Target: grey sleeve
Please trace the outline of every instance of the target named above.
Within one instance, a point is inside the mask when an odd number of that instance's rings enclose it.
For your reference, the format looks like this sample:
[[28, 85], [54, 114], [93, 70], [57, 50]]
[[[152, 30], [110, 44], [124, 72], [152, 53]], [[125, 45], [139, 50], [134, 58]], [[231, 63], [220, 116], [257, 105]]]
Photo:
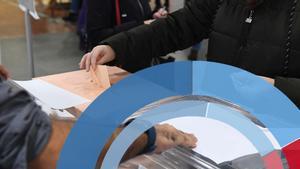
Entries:
[[51, 122], [49, 118], [40, 108], [33, 100], [29, 94], [23, 90], [15, 90], [9, 85], [7, 81], [0, 80], [0, 169], [27, 169], [28, 161], [33, 160], [43, 149], [48, 142], [48, 140], [51, 134]]

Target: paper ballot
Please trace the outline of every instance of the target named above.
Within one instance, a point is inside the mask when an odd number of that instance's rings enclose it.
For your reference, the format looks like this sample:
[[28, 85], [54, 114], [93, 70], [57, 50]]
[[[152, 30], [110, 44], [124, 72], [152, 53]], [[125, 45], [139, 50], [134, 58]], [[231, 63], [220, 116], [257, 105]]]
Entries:
[[35, 80], [23, 81], [14, 81], [30, 93], [36, 98], [40, 101], [53, 109], [61, 110], [65, 109], [82, 104], [83, 104], [91, 101], [89, 100], [63, 89], [39, 79], [33, 79]]

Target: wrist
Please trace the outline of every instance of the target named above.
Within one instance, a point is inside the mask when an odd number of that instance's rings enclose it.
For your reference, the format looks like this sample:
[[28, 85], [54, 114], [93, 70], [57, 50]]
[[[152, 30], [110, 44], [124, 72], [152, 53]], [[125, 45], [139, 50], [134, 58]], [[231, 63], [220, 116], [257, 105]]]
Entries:
[[153, 152], [156, 148], [155, 141], [156, 143], [156, 131], [154, 127], [152, 127], [145, 132], [145, 133], [147, 136], [147, 143], [142, 153], [149, 153]]

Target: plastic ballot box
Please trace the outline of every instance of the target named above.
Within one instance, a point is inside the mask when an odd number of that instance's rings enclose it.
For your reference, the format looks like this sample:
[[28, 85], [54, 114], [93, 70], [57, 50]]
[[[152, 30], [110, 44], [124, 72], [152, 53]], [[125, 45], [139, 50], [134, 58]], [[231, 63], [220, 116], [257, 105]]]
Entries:
[[[161, 100], [146, 106], [135, 113], [132, 118], [135, 119], [147, 113], [147, 116], [151, 117], [151, 113], [171, 113], [177, 113], [178, 117], [169, 119], [161, 122], [161, 124], [168, 124], [172, 125], [177, 129], [185, 132], [194, 134], [198, 140], [197, 147], [193, 149], [184, 148], [179, 146], [165, 151], [159, 154], [153, 153], [143, 154], [124, 162], [119, 165], [119, 169], [212, 169], [243, 169], [247, 168], [256, 169], [283, 169], [287, 168], [287, 162], [276, 139], [267, 127], [257, 118], [250, 112], [245, 110], [237, 105], [221, 99], [204, 96], [179, 96]], [[271, 162], [272, 166], [269, 165]]]

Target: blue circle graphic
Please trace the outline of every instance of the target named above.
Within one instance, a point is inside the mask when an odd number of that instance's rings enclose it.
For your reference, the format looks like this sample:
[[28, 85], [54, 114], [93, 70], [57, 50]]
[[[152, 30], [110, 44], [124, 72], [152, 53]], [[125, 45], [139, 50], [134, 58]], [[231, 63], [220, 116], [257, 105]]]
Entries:
[[97, 98], [80, 117], [70, 133], [66, 141], [60, 156], [57, 167], [59, 169], [71, 169], [94, 168], [98, 157], [105, 144], [115, 129], [129, 116], [141, 108], [155, 101], [174, 96], [196, 95], [213, 97], [228, 101], [238, 105], [250, 112], [258, 119], [269, 128], [281, 146], [284, 146], [300, 137], [300, 124], [298, 120], [300, 117], [299, 109], [282, 93], [277, 89], [255, 75], [235, 67], [211, 62], [199, 62], [178, 62], [160, 65], [146, 69], [131, 75], [125, 79], [114, 85]]
[[275, 150], [271, 142], [262, 131], [261, 129], [257, 128], [255, 124], [236, 110], [225, 106], [220, 104], [204, 102], [205, 101], [192, 101], [185, 101], [175, 102], [163, 105], [143, 113], [142, 115], [138, 117], [127, 126], [119, 135], [114, 141], [110, 147], [107, 153], [103, 162], [102, 167], [105, 168], [117, 169], [121, 159], [123, 155], [134, 140], [139, 136], [145, 131], [156, 124], [166, 120], [178, 117], [191, 116], [197, 117], [196, 116], [209, 118], [224, 122], [235, 128], [248, 138], [250, 142], [252, 142], [262, 157]]

